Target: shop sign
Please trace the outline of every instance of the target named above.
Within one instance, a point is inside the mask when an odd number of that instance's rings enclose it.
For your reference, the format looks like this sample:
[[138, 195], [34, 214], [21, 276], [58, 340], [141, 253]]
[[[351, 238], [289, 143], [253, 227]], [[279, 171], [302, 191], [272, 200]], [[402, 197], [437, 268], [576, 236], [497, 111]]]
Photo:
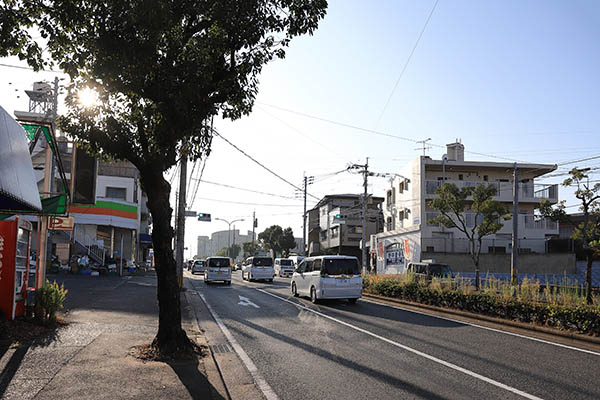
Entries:
[[74, 219], [73, 215], [68, 217], [50, 217], [50, 220], [49, 229], [54, 230], [73, 230], [74, 226]]

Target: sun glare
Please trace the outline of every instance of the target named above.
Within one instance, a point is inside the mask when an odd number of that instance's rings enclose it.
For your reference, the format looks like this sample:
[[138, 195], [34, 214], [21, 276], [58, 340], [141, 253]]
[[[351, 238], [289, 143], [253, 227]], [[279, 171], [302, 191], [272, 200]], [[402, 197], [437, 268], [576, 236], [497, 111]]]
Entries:
[[86, 87], [78, 92], [79, 103], [84, 107], [87, 108], [92, 107], [97, 104], [98, 100], [98, 96], [97, 92], [92, 89], [88, 87]]

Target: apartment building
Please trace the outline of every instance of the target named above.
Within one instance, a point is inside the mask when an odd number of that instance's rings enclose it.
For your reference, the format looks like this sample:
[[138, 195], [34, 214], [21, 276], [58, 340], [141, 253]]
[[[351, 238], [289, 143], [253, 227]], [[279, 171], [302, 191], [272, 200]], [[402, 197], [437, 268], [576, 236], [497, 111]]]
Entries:
[[[384, 231], [372, 239], [372, 247], [377, 247], [377, 272], [401, 273], [407, 262], [428, 259], [449, 263], [455, 271], [471, 271], [475, 268], [469, 257], [469, 242], [465, 235], [456, 228], [448, 228], [429, 222], [439, 214], [428, 206], [428, 201], [436, 197], [435, 191], [443, 182], [456, 184], [459, 188], [482, 184], [495, 185], [497, 192], [495, 199], [505, 204], [512, 211], [514, 181], [513, 176], [515, 163], [470, 161], [464, 160], [464, 145], [458, 142], [447, 144], [447, 156], [440, 160], [434, 160], [427, 156], [420, 156], [401, 169], [390, 182], [390, 186], [386, 193], [383, 210], [385, 221]], [[559, 235], [558, 223], [536, 216], [536, 210], [543, 199], [553, 204], [558, 202], [558, 185], [538, 184], [535, 179], [556, 169], [556, 165], [517, 163], [519, 174], [518, 192], [519, 214], [519, 247], [521, 271], [543, 272], [543, 263], [555, 274], [574, 269], [574, 258], [570, 255], [549, 254], [548, 240]], [[512, 221], [508, 219], [496, 234], [484, 237], [480, 270], [494, 272], [505, 272], [509, 269], [512, 237]], [[475, 214], [466, 212], [467, 227], [474, 227]]]
[[[327, 195], [316, 204], [314, 208], [308, 211], [308, 254], [312, 255], [330, 253], [356, 256], [361, 260], [361, 250], [360, 245], [362, 237], [362, 209], [361, 194], [338, 194], [336, 195]], [[381, 206], [384, 201], [382, 197], [369, 196], [367, 200], [367, 238], [383, 231], [383, 215]]]

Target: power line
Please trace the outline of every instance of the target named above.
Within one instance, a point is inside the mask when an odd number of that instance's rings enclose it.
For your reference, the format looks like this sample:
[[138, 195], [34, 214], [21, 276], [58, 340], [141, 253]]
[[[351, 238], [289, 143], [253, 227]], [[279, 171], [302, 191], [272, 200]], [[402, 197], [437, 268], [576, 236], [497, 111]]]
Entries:
[[592, 160], [600, 158], [600, 155], [595, 155], [597, 156], [586, 157], [588, 158], [579, 159], [562, 163], [556, 164], [560, 166], [574, 164], [580, 162]]
[[216, 202], [227, 203], [243, 205], [262, 206], [271, 207], [303, 207], [303, 205], [302, 204], [296, 205], [284, 204], [272, 204], [258, 203], [240, 202], [228, 200], [206, 198], [198, 197], [199, 200], [212, 201]]
[[295, 200], [295, 198], [290, 196], [287, 196], [271, 193], [259, 191], [256, 190], [243, 188], [231, 185], [214, 182], [203, 180], [199, 180], [200, 182], [218, 186], [249, 192], [281, 198]]
[[[298, 190], [303, 190], [278, 174], [273, 171], [261, 163], [241, 149], [227, 139], [222, 136], [216, 129], [213, 129], [213, 133], [222, 139], [226, 142], [255, 163], [260, 166], [267, 171], [278, 178], [294, 188]], [[311, 194], [307, 194], [310, 196], [318, 200], [320, 200], [316, 197]]]
[[20, 66], [1, 63], [0, 62], [0, 66], [18, 69], [30, 70], [35, 72], [39, 72], [58, 73], [68, 75], [68, 74], [63, 71], [51, 70], [46, 70], [42, 69], [38, 71], [31, 67], [25, 66]]
[[[390, 134], [372, 129], [365, 128], [342, 122], [336, 121], [321, 117], [292, 110], [271, 104], [260, 102], [255, 102], [257, 103], [283, 111], [301, 116], [344, 127], [368, 133], [385, 137], [406, 141], [417, 144], [421, 141], [416, 140], [416, 139]], [[513, 162], [528, 163], [527, 161], [513, 159], [505, 157], [489, 154], [468, 150], [464, 150], [466, 153]], [[429, 143], [430, 146], [445, 149], [445, 145]]]
[[203, 163], [202, 167], [200, 171], [199, 177], [196, 183], [194, 190], [194, 194], [192, 198], [192, 200], [190, 204], [190, 207], [192, 207], [195, 201], [196, 197], [203, 174], [207, 161], [208, 155], [206, 155], [203, 161]]
[[420, 33], [404, 65], [386, 102], [383, 108], [375, 125], [375, 129], [377, 129], [386, 110], [394, 94], [396, 89], [406, 70], [416, 50], [432, 16], [438, 4], [439, 0], [436, 0], [430, 12]]

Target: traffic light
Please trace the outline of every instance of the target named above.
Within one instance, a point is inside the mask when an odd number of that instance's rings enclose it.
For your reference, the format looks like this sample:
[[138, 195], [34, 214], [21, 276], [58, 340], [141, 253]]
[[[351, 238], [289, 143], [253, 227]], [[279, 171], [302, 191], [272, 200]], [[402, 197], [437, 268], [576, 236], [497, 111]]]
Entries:
[[211, 214], [205, 213], [198, 213], [198, 221], [211, 222]]
[[258, 225], [257, 219], [255, 217], [254, 222], [254, 227], [255, 229]]

